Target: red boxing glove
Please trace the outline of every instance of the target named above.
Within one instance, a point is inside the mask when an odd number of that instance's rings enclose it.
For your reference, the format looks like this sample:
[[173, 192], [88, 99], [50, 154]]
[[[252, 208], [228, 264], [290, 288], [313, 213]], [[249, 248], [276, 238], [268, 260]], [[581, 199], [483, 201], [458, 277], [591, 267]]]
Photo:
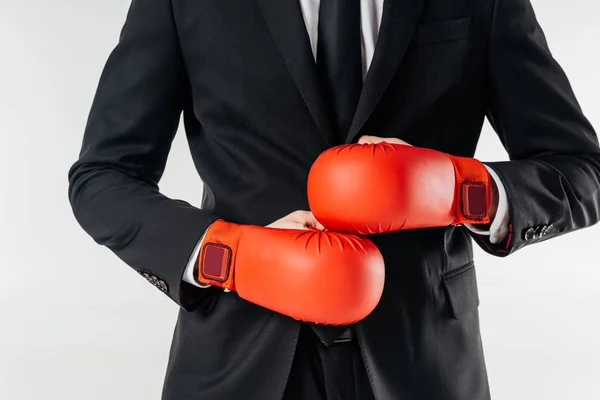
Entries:
[[349, 324], [365, 318], [377, 305], [382, 294], [384, 282], [384, 263], [381, 253], [369, 239], [352, 235], [314, 230], [293, 230], [234, 224], [218, 220], [211, 225], [204, 238], [197, 266], [197, 278], [199, 282], [237, 291], [241, 298], [298, 320], [333, 325]]
[[336, 146], [323, 152], [314, 163], [308, 177], [308, 198], [311, 210], [318, 221], [327, 228], [341, 232], [364, 234], [380, 233], [408, 229], [445, 226], [453, 224], [489, 224], [492, 193], [491, 178], [483, 164], [476, 159], [452, 156], [436, 150], [382, 142], [377, 144], [356, 144]]

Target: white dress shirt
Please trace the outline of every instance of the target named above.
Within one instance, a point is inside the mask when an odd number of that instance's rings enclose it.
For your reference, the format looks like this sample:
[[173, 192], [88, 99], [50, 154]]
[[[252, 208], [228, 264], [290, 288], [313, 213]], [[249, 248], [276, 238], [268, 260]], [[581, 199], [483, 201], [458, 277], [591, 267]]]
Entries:
[[[381, 23], [384, 0], [361, 0], [361, 38], [363, 74], [363, 80], [372, 61]], [[499, 193], [499, 201], [496, 215], [490, 226], [490, 231], [482, 231], [472, 226], [466, 225], [472, 231], [481, 235], [489, 235], [490, 243], [500, 243], [507, 237], [509, 224], [507, 196], [504, 188], [497, 174], [490, 168], [485, 166], [496, 183]], [[303, 17], [310, 41], [314, 57], [316, 58], [318, 33], [318, 24], [320, 0], [299, 0]], [[184, 281], [200, 287], [207, 287], [197, 282], [193, 272], [201, 245], [201, 238], [191, 257], [183, 277]]]

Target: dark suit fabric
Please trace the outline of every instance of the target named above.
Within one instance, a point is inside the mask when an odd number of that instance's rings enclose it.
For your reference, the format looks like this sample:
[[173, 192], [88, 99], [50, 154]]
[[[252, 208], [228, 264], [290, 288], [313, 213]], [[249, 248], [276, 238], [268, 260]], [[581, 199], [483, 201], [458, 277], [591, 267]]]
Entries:
[[284, 395], [282, 400], [373, 400], [373, 395], [371, 387], [357, 341], [343, 342], [329, 346], [325, 346], [314, 332], [305, 326], [302, 327], [294, 360], [290, 372]]
[[[511, 162], [489, 163], [505, 185], [510, 206], [511, 235], [507, 242], [497, 246], [459, 226], [408, 231], [372, 236], [386, 262], [386, 282], [382, 299], [372, 314], [356, 325], [357, 341], [377, 400], [486, 400], [489, 393], [478, 319], [478, 298], [471, 237], [492, 255], [507, 256], [525, 246], [597, 223], [600, 209], [600, 154], [596, 134], [582, 113], [563, 71], [552, 57], [528, 0], [386, 0], [377, 46], [352, 125], [344, 141], [336, 135], [331, 112], [320, 90], [310, 45], [297, 0], [133, 0], [119, 42], [104, 68], [90, 114], [79, 159], [70, 170], [69, 197], [77, 220], [95, 241], [107, 247], [135, 270], [166, 282], [165, 294], [181, 306], [170, 353], [163, 394], [164, 400], [277, 400], [282, 397], [294, 355], [301, 324], [214, 288], [202, 290], [181, 282], [189, 256], [204, 230], [217, 218], [238, 223], [265, 225], [297, 209], [307, 209], [306, 182], [309, 168], [320, 152], [335, 144], [355, 142], [361, 134], [400, 138], [414, 145], [436, 149], [458, 156], [473, 156], [486, 114], [510, 156]], [[202, 209], [160, 194], [158, 186], [182, 112], [191, 153], [204, 186]], [[526, 234], [543, 226], [545, 234]]]

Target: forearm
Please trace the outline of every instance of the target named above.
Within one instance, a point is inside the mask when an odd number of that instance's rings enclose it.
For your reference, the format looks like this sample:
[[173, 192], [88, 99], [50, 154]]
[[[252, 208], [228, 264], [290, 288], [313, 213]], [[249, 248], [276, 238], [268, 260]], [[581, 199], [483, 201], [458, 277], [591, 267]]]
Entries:
[[155, 276], [166, 283], [168, 296], [186, 309], [201, 297], [201, 290], [182, 283], [182, 276], [186, 265], [200, 236], [217, 217], [207, 212], [194, 207], [185, 202], [168, 198], [159, 192], [156, 186], [144, 182], [114, 168], [90, 163], [80, 160], [74, 165], [69, 174], [69, 197], [75, 217], [86, 232], [98, 243], [107, 247], [126, 263], [139, 273]]
[[512, 238], [510, 246], [505, 248], [494, 246], [483, 248], [494, 254], [500, 249], [500, 255], [511, 253], [529, 244], [593, 225], [600, 220], [600, 152], [583, 155], [555, 155], [542, 157], [538, 159], [491, 163], [489, 164], [498, 174], [506, 189], [511, 211], [509, 221], [512, 228]]

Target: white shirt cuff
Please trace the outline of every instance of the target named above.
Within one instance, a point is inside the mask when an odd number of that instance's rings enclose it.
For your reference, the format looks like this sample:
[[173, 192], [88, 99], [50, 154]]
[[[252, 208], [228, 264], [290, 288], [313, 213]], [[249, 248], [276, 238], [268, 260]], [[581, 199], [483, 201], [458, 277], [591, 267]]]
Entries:
[[491, 222], [489, 230], [481, 230], [470, 224], [465, 224], [466, 227], [473, 232], [479, 235], [491, 236], [489, 238], [490, 243], [495, 244], [501, 243], [508, 237], [509, 231], [509, 218], [508, 201], [506, 191], [499, 177], [495, 171], [486, 165], [486, 169], [496, 184], [498, 191], [498, 204], [496, 214], [494, 220]]
[[198, 242], [189, 260], [186, 268], [183, 275], [182, 279], [186, 282], [198, 287], [203, 288], [207, 288], [211, 286], [198, 282], [194, 275], [194, 271], [198, 257], [202, 244], [205, 234], [203, 234], [201, 238]]

